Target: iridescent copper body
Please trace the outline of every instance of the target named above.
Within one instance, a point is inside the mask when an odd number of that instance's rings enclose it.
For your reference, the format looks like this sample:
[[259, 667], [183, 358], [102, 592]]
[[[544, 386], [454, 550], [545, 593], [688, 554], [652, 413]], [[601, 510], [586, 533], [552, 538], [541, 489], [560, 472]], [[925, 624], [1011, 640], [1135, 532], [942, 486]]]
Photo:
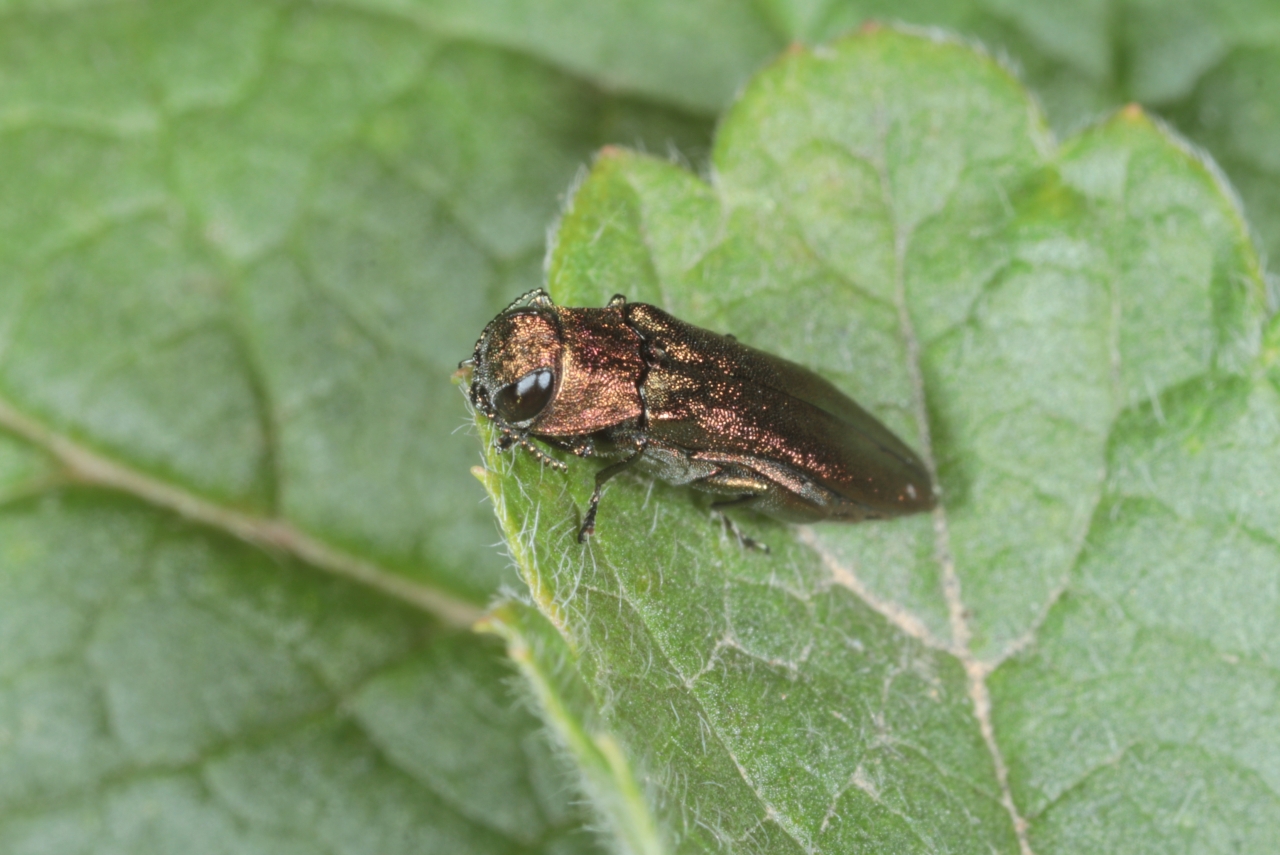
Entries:
[[518, 443], [552, 465], [562, 466], [531, 443], [530, 436], [583, 457], [602, 457], [616, 462], [597, 473], [595, 491], [579, 532], [580, 541], [591, 533], [603, 483], [633, 463], [666, 481], [730, 497], [724, 504], [744, 505], [778, 518], [803, 522], [826, 520], [858, 521], [910, 514], [933, 508], [935, 500], [928, 471], [918, 456], [889, 430], [829, 382], [804, 367], [679, 320], [653, 306], [616, 296], [603, 308], [558, 308], [541, 288], [517, 300], [486, 327], [468, 363], [472, 369], [471, 402], [496, 424], [501, 449]]

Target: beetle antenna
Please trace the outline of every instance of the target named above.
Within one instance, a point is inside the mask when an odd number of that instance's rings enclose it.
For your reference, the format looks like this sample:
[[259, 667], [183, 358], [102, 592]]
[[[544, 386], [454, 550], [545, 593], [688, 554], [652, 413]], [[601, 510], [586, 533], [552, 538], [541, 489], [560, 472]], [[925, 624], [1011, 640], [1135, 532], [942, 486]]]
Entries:
[[541, 462], [563, 472], [567, 472], [567, 466], [562, 462], [553, 458], [535, 445], [525, 437], [514, 437], [513, 441], [531, 453]]

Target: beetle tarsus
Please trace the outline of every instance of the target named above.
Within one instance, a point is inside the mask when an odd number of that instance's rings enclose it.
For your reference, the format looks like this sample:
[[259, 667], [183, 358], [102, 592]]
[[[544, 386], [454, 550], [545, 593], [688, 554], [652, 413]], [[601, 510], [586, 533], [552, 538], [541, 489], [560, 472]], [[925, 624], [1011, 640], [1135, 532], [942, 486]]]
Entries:
[[740, 529], [725, 512], [727, 508], [746, 506], [753, 502], [759, 497], [755, 494], [748, 494], [738, 498], [714, 503], [710, 506], [719, 516], [726, 532], [735, 538], [742, 548], [767, 554], [771, 551], [767, 544], [750, 537], [743, 533]]
[[578, 531], [577, 540], [579, 544], [583, 544], [594, 532], [596, 511], [598, 506], [598, 501], [593, 501], [589, 508], [581, 526]]

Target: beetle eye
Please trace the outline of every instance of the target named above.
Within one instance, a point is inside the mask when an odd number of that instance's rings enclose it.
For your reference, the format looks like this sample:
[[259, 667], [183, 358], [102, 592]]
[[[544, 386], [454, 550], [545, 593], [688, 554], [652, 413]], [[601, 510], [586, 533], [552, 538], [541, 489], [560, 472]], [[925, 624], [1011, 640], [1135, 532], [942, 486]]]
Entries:
[[510, 423], [524, 422], [537, 416], [551, 400], [554, 374], [550, 369], [539, 369], [525, 375], [515, 383], [506, 385], [497, 391], [492, 400], [494, 407], [501, 418]]

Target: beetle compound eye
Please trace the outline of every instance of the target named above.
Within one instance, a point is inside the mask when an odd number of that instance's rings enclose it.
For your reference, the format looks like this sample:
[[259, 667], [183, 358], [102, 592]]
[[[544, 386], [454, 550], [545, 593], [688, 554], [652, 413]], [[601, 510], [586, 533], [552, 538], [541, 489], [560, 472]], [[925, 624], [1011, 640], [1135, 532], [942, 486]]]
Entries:
[[516, 423], [527, 421], [538, 415], [550, 402], [553, 386], [553, 372], [548, 369], [539, 369], [525, 375], [515, 383], [504, 386], [493, 396], [493, 406], [501, 417], [507, 422]]

